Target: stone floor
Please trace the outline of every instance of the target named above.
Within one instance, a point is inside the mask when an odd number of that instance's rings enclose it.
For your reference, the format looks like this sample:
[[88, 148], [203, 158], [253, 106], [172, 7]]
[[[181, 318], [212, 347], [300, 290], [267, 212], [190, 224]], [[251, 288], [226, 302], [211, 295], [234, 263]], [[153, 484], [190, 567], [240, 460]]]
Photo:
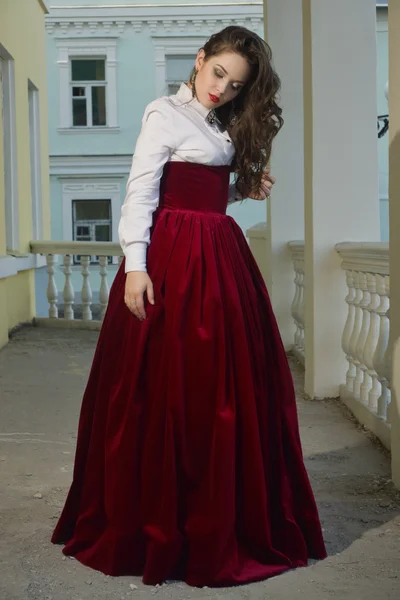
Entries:
[[15, 334], [8, 345], [0, 352], [0, 600], [145, 600], [154, 596], [167, 600], [240, 600], [306, 600], [383, 600], [400, 598], [400, 496], [391, 485], [388, 455], [349, 416], [345, 409], [336, 401], [312, 402], [301, 397], [302, 373], [296, 363], [292, 364], [298, 395], [298, 405], [305, 459], [318, 503], [329, 555], [326, 560], [260, 583], [228, 589], [193, 589], [182, 583], [171, 583], [156, 588], [144, 586], [138, 577], [111, 578], [87, 569], [74, 560], [64, 558], [59, 547], [50, 544], [49, 539], [64, 500], [71, 478], [78, 412], [98, 333], [92, 331], [25, 328]]

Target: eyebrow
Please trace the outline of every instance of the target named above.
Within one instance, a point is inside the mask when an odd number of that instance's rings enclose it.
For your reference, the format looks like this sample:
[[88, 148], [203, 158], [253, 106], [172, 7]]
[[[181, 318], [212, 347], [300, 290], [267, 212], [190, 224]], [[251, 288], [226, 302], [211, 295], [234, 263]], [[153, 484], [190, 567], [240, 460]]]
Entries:
[[[225, 73], [225, 74], [229, 75], [225, 68], [220, 64], [216, 64], [216, 66], [220, 67]], [[244, 82], [239, 80], [237, 80], [236, 83], [239, 83], [244, 85]]]

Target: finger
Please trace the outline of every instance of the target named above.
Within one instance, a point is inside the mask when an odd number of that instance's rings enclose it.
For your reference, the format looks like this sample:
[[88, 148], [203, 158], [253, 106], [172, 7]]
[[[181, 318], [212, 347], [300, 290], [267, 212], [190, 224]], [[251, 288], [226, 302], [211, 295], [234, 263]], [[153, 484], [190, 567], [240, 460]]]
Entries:
[[267, 181], [263, 181], [262, 180], [261, 185], [264, 189], [270, 190], [272, 189], [272, 185], [273, 185], [271, 182]]
[[270, 196], [271, 192], [271, 188], [270, 186], [262, 185], [261, 186], [260, 190], [262, 194], [266, 196]]
[[125, 303], [127, 307], [134, 316], [139, 319], [140, 317], [139, 313], [137, 309], [137, 302], [135, 298], [133, 297], [126, 297], [125, 299]]
[[268, 177], [263, 177], [262, 182], [263, 183], [267, 183], [271, 186], [273, 186], [275, 184], [276, 180], [275, 178], [271, 176], [266, 176]]
[[137, 317], [136, 310], [136, 302], [134, 299], [130, 299], [128, 298], [125, 302], [127, 307], [134, 316]]
[[136, 310], [138, 314], [138, 318], [140, 318], [140, 320], [144, 320], [146, 318], [146, 314], [144, 306], [144, 301], [143, 294], [142, 294], [136, 297]]
[[146, 291], [148, 300], [150, 304], [154, 305], [155, 303], [154, 292], [154, 288], [152, 283], [150, 282], [149, 281]]

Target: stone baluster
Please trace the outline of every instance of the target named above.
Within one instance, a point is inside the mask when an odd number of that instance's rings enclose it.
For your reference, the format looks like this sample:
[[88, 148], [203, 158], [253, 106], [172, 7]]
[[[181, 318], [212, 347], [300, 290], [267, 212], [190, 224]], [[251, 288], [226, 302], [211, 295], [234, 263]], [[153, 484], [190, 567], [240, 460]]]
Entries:
[[354, 275], [353, 280], [355, 291], [354, 306], [355, 310], [354, 317], [354, 324], [350, 339], [350, 355], [354, 364], [356, 373], [353, 382], [353, 394], [355, 397], [359, 396], [362, 377], [362, 372], [360, 368], [360, 363], [357, 354], [357, 344], [361, 329], [363, 312], [360, 305], [363, 295], [360, 285], [360, 279], [361, 273], [358, 271], [354, 271], [353, 274]]
[[54, 268], [57, 263], [57, 257], [53, 254], [48, 254], [46, 258], [47, 262], [47, 272], [49, 276], [48, 278], [47, 295], [49, 306], [49, 318], [58, 318], [58, 292], [54, 276], [55, 270]]
[[99, 300], [101, 308], [101, 312], [100, 316], [101, 320], [103, 319], [107, 308], [109, 296], [109, 289], [107, 279], [108, 269], [107, 271], [108, 257], [106, 256], [99, 256], [100, 273], [101, 281], [100, 289], [99, 294]]
[[299, 300], [300, 296], [299, 279], [300, 276], [298, 268], [298, 261], [295, 260], [294, 263], [295, 276], [294, 280], [295, 286], [295, 292], [293, 300], [291, 307], [291, 313], [296, 326], [296, 329], [294, 337], [294, 345], [297, 349], [299, 347], [300, 335], [299, 320], [298, 316]]
[[300, 290], [299, 301], [299, 322], [300, 332], [299, 347], [302, 354], [304, 355], [305, 351], [304, 321], [305, 319], [305, 298], [304, 289], [305, 281], [304, 268], [304, 264], [302, 260], [299, 269], [300, 275], [299, 286]]
[[360, 378], [361, 378], [360, 391], [360, 401], [364, 404], [368, 404], [368, 394], [371, 387], [371, 379], [367, 372], [367, 368], [365, 364], [364, 355], [364, 351], [370, 325], [370, 314], [369, 310], [370, 300], [370, 294], [367, 285], [367, 276], [365, 272], [360, 272], [360, 286], [363, 295], [360, 303], [360, 307], [362, 310], [362, 324], [356, 350], [359, 363], [359, 367], [361, 371]]
[[72, 256], [69, 254], [65, 254], [63, 263], [64, 265], [65, 283], [63, 292], [64, 304], [64, 318], [68, 320], [74, 320], [74, 312], [73, 307], [75, 295], [71, 279], [72, 269], [71, 270], [72, 260]]
[[348, 305], [348, 313], [342, 337], [342, 348], [346, 356], [346, 360], [348, 361], [349, 365], [346, 375], [346, 389], [353, 393], [354, 380], [356, 375], [356, 369], [353, 358], [351, 354], [351, 349], [350, 345], [352, 333], [354, 329], [355, 315], [355, 307], [354, 305], [356, 297], [356, 291], [354, 285], [355, 274], [349, 270], [346, 273], [346, 280], [348, 288], [348, 293], [345, 300]]
[[89, 270], [90, 260], [90, 256], [81, 256], [81, 261], [83, 281], [81, 294], [82, 298], [82, 316], [83, 320], [92, 320], [92, 312], [91, 308], [92, 300], [92, 292], [89, 279], [90, 274]]
[[367, 273], [367, 286], [370, 296], [370, 303], [368, 309], [370, 316], [370, 324], [364, 350], [364, 360], [367, 370], [364, 375], [369, 377], [369, 391], [367, 401], [369, 408], [373, 411], [377, 411], [377, 403], [381, 390], [381, 386], [378, 379], [378, 375], [374, 367], [374, 358], [379, 338], [380, 317], [377, 312], [380, 303], [380, 299], [377, 290], [377, 275], [373, 273]]
[[387, 418], [387, 407], [389, 403], [390, 396], [388, 387], [387, 374], [387, 367], [386, 362], [389, 344], [390, 322], [388, 313], [389, 311], [389, 276], [377, 275], [377, 291], [380, 301], [379, 305], [376, 311], [379, 318], [379, 334], [378, 341], [373, 360], [374, 368], [377, 373], [379, 381], [381, 385], [381, 392], [377, 402], [377, 406], [378, 416], [384, 420]]

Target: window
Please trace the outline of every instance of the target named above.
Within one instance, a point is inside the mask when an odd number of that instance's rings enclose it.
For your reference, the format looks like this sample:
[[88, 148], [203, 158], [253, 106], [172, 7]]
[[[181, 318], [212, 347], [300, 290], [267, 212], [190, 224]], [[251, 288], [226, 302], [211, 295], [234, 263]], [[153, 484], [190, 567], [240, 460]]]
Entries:
[[178, 87], [182, 81], [187, 81], [191, 71], [195, 63], [195, 58], [200, 47], [205, 43], [203, 37], [181, 36], [177, 37], [169, 36], [166, 37], [157, 35], [152, 38], [154, 48], [155, 66], [156, 90], [158, 96], [175, 93]]
[[105, 59], [71, 59], [71, 66], [72, 111], [72, 122], [74, 127], [81, 127], [106, 126], [106, 86], [105, 63]]
[[88, 129], [93, 133], [112, 133], [119, 132], [117, 114], [117, 62], [116, 57], [117, 43], [116, 39], [66, 39], [57, 41], [58, 53], [58, 63], [60, 71], [60, 125], [59, 132], [69, 134], [87, 133]]
[[37, 240], [42, 239], [42, 202], [41, 179], [41, 157], [40, 134], [39, 97], [39, 92], [32, 82], [28, 81], [29, 126], [30, 150], [31, 195], [32, 207], [32, 239]]
[[195, 63], [196, 55], [170, 55], [166, 57], [166, 75], [167, 93], [170, 95], [175, 94], [178, 90], [182, 81], [188, 81], [191, 72]]
[[[111, 200], [73, 200], [72, 204], [73, 218], [73, 241], [98, 241], [105, 242], [112, 241], [112, 227]], [[91, 256], [91, 263], [98, 263], [98, 256]], [[80, 256], [74, 256], [74, 264], [80, 264]], [[111, 257], [107, 260], [111, 263]]]
[[[5, 217], [6, 251], [17, 251], [19, 248], [19, 223], [18, 200], [18, 188], [16, 134], [16, 105], [15, 90], [14, 61], [11, 56], [0, 43], [0, 113], [2, 138], [0, 142], [3, 146], [4, 174]], [[4, 217], [0, 217], [2, 221]]]

